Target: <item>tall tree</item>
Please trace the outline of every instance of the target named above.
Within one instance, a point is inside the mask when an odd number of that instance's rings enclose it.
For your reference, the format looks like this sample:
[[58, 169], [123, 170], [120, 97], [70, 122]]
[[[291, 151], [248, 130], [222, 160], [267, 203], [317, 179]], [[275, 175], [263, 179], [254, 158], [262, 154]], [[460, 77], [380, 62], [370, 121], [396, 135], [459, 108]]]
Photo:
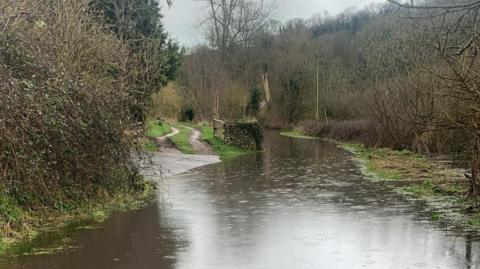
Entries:
[[223, 58], [227, 50], [239, 46], [247, 47], [251, 45], [256, 32], [260, 30], [269, 20], [274, 10], [274, 3], [268, 4], [262, 0], [258, 1], [246, 0], [202, 0], [208, 3], [209, 10], [209, 14], [206, 20], [209, 40], [214, 47], [220, 51]]
[[158, 0], [93, 0], [90, 4], [91, 9], [102, 21], [106, 27], [118, 35], [118, 37], [128, 43], [133, 53], [141, 64], [145, 67], [143, 73], [139, 74], [134, 79], [139, 82], [139, 87], [131, 93], [138, 100], [138, 104], [131, 109], [135, 116], [141, 120], [145, 117], [145, 111], [150, 103], [150, 98], [151, 94], [157, 91], [171, 81], [175, 79], [183, 57], [183, 51], [176, 42], [169, 38], [168, 34], [163, 27], [159, 4]]
[[436, 58], [444, 68], [440, 69], [432, 64], [426, 68], [438, 78], [438, 98], [446, 100], [447, 106], [442, 109], [440, 114], [434, 118], [436, 129], [458, 129], [465, 130], [470, 138], [469, 145], [472, 157], [472, 168], [471, 175], [466, 175], [470, 182], [469, 195], [476, 198], [480, 197], [480, 63], [480, 39], [479, 35], [480, 27], [480, 1], [469, 0], [450, 3], [431, 1], [417, 5], [412, 2], [405, 4], [392, 0], [388, 0], [394, 4], [413, 12], [414, 23], [419, 26], [421, 41], [436, 52]]

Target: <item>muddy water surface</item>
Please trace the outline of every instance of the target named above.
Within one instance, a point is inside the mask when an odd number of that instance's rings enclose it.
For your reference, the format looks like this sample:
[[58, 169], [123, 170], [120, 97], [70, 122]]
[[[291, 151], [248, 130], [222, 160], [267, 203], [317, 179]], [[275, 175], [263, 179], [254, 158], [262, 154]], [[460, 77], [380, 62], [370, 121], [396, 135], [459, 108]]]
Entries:
[[76, 248], [48, 256], [26, 257], [3, 268], [36, 268], [40, 269], [65, 268], [79, 269], [134, 268], [196, 269], [219, 268], [245, 269], [250, 268], [320, 268], [324, 269], [387, 268], [480, 268], [480, 241], [476, 235], [446, 229], [419, 214], [411, 203], [407, 202], [382, 183], [373, 183], [363, 178], [348, 153], [327, 142], [286, 138], [275, 134], [268, 134], [264, 153], [244, 156], [221, 163], [203, 167], [181, 175], [167, 178], [157, 200], [142, 210], [114, 215], [101, 229], [80, 232], [73, 240]]

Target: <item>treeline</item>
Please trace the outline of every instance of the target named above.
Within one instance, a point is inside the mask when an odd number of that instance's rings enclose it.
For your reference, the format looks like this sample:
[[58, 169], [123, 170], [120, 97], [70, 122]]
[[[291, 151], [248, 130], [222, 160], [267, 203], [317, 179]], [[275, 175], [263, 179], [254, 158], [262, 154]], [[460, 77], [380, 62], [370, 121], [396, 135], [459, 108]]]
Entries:
[[175, 78], [181, 59], [181, 52], [176, 43], [171, 41], [161, 24], [158, 2], [154, 0], [96, 0], [88, 1], [66, 0], [2, 0], [0, 7], [0, 235], [8, 237], [15, 226], [22, 227], [25, 215], [18, 214], [17, 209], [35, 212], [43, 210], [64, 210], [73, 209], [93, 199], [98, 202], [112, 197], [117, 193], [139, 190], [143, 185], [132, 157], [137, 135], [142, 127], [142, 122], [150, 106], [150, 95]]
[[[268, 5], [262, 2], [245, 2], [222, 9], [221, 1], [209, 0], [205, 4], [213, 8], [205, 24], [206, 36], [210, 43], [192, 49], [186, 58], [179, 82], [179, 92], [183, 94], [185, 104], [197, 112], [198, 118], [208, 120], [214, 113], [225, 119], [237, 119], [252, 115], [262, 120], [266, 126], [284, 128], [301, 126], [308, 134], [363, 142], [368, 145], [414, 150], [425, 154], [468, 152], [473, 159], [470, 194], [478, 195], [480, 190], [477, 180], [480, 164], [480, 120], [479, 59], [478, 14], [480, 6], [473, 1], [434, 1], [422, 2], [424, 6], [414, 6], [391, 3], [373, 5], [361, 10], [349, 10], [336, 16], [318, 15], [308, 19], [296, 19], [281, 23], [273, 19]], [[263, 103], [259, 111], [248, 111], [255, 89], [261, 89]], [[317, 107], [317, 81], [319, 94]]]
[[[225, 118], [236, 119], [246, 116], [256, 116], [255, 111], [247, 110], [258, 90], [263, 92], [267, 83], [269, 90], [269, 109], [265, 111], [265, 123], [273, 127], [293, 126], [302, 121], [316, 118], [316, 56], [318, 60], [321, 115], [337, 119], [363, 118], [366, 112], [364, 104], [352, 101], [358, 101], [359, 95], [366, 95], [365, 91], [371, 90], [371, 73], [374, 69], [369, 61], [370, 54], [376, 54], [370, 46], [372, 35], [377, 26], [388, 32], [388, 25], [383, 24], [390, 19], [394, 12], [393, 7], [381, 5], [358, 11], [351, 10], [336, 16], [317, 15], [309, 19], [294, 19], [283, 23], [271, 18], [274, 8], [258, 1], [232, 7], [239, 10], [246, 9], [246, 12], [217, 11], [223, 14], [210, 14], [205, 27], [206, 37], [210, 42], [193, 48], [186, 57], [178, 83], [179, 91], [185, 98], [185, 106], [193, 108], [201, 119], [209, 119], [218, 105], [218, 114]], [[232, 19], [231, 26], [220, 23], [215, 27], [216, 16], [223, 18], [224, 14], [234, 13], [239, 17]], [[245, 27], [238, 27], [235, 21], [246, 21]], [[207, 5], [218, 5], [220, 1], [205, 1]], [[252, 18], [245, 14], [264, 14]], [[384, 35], [383, 39], [387, 41], [389, 37]], [[218, 104], [214, 103], [218, 96]], [[221, 28], [217, 33], [216, 28]]]

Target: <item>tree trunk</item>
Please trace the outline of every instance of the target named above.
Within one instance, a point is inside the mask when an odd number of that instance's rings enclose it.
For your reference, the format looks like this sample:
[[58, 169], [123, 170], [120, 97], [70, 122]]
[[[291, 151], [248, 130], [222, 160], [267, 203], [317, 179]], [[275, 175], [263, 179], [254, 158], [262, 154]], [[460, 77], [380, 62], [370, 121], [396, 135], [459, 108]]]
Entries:
[[475, 206], [478, 206], [477, 199], [480, 194], [480, 186], [479, 182], [480, 168], [480, 135], [476, 133], [474, 140], [472, 144], [472, 175], [468, 176], [469, 182], [470, 180], [469, 196], [473, 198], [475, 202]]
[[263, 86], [265, 94], [265, 100], [268, 108], [269, 105], [270, 107], [271, 97], [269, 86], [268, 77], [267, 73], [266, 72], [262, 77]]

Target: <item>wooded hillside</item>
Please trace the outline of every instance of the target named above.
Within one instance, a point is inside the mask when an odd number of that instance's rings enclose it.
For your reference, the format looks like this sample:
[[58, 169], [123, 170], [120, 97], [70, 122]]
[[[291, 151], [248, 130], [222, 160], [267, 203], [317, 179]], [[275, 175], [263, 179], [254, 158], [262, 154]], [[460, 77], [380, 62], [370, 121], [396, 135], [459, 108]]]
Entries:
[[5, 0], [0, 2], [0, 232], [1, 238], [20, 235], [12, 232], [27, 229], [26, 219], [30, 213], [40, 215], [42, 210], [71, 211], [93, 201], [99, 202], [110, 199], [118, 193], [136, 192], [144, 185], [132, 158], [136, 147], [136, 138], [142, 127], [142, 122], [150, 104], [150, 96], [175, 77], [181, 58], [181, 52], [175, 42], [171, 41], [162, 27], [157, 1], [104, 0], [84, 1], [69, 0], [63, 1], [41, 0]]
[[[467, 152], [475, 160], [473, 173], [476, 178], [480, 150], [479, 107], [479, 72], [478, 3], [473, 1], [428, 1], [405, 5], [393, 2], [370, 6], [361, 10], [349, 10], [334, 16], [320, 14], [308, 19], [294, 19], [283, 23], [273, 19], [274, 8], [263, 1], [230, 1], [233, 5], [221, 5], [222, 1], [208, 0], [205, 5], [213, 8], [203, 26], [208, 43], [192, 49], [186, 57], [179, 81], [187, 107], [192, 108], [199, 119], [209, 119], [213, 112], [228, 120], [256, 116], [268, 127], [289, 128], [300, 126], [310, 135], [360, 141], [368, 145], [390, 147], [396, 149], [409, 149], [423, 153], [450, 153]], [[252, 112], [247, 109], [252, 101], [254, 89], [261, 89], [263, 96], [271, 95], [271, 103], [265, 97], [262, 110]]]

